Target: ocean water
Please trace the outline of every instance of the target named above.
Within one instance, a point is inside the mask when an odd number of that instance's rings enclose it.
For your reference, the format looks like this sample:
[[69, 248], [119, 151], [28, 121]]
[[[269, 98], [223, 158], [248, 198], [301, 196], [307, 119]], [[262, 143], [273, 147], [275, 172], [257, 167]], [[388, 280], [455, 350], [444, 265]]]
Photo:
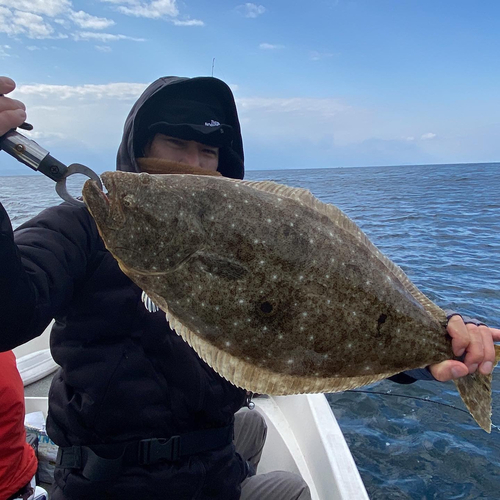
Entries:
[[[269, 180], [309, 189], [322, 201], [334, 204], [346, 212], [384, 253], [402, 267], [416, 285], [439, 305], [473, 316], [492, 326], [500, 326], [500, 164], [468, 164], [459, 165], [380, 167], [262, 171], [249, 171], [246, 178], [254, 180]], [[326, 396], [344, 433], [371, 499], [389, 500], [404, 499], [500, 499], [500, 429], [495, 427], [490, 435], [481, 430], [464, 409], [453, 383], [422, 382], [406, 386], [384, 381], [362, 389]], [[53, 182], [40, 175], [32, 176], [0, 177], [0, 198], [16, 227], [46, 207], [59, 202]], [[500, 367], [494, 372], [493, 393], [493, 423], [500, 427]], [[81, 178], [69, 186], [71, 192], [78, 193], [81, 183]]]
[[[384, 167], [250, 172], [248, 178], [265, 179], [310, 189], [322, 201], [335, 204], [355, 220], [377, 246], [406, 272], [415, 284], [437, 304], [478, 318], [492, 326], [500, 327], [500, 164]], [[407, 385], [385, 381], [354, 391], [326, 396], [342, 429], [372, 500], [431, 499], [500, 499], [500, 429], [495, 427], [490, 435], [480, 429], [466, 412], [453, 383], [423, 382]], [[493, 393], [493, 423], [500, 426], [500, 367], [494, 372]]]

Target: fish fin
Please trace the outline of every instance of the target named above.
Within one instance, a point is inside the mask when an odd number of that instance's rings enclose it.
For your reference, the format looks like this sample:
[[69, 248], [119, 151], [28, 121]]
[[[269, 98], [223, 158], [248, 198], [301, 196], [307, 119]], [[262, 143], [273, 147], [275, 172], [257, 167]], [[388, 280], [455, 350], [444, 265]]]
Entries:
[[321, 201], [312, 194], [309, 190], [301, 188], [295, 188], [270, 181], [243, 181], [239, 180], [232, 182], [237, 182], [243, 185], [266, 192], [292, 199], [326, 216], [334, 223], [355, 237], [365, 246], [382, 262], [395, 279], [396, 278], [423, 308], [436, 319], [444, 325], [446, 324], [446, 313], [438, 306], [422, 293], [411, 281], [401, 268], [395, 264], [380, 251], [369, 239], [356, 223], [337, 207], [331, 204], [327, 204]]
[[220, 375], [233, 384], [237, 386], [255, 393], [273, 395], [288, 395], [306, 393], [327, 393], [338, 392], [363, 386], [385, 379], [395, 373], [375, 374], [356, 377], [327, 377], [323, 378], [312, 376], [296, 376], [274, 372], [264, 367], [255, 365], [216, 347], [183, 324], [170, 310], [162, 298], [152, 295], [166, 314], [167, 320], [171, 328], [189, 344], [199, 356], [204, 361]]
[[172, 329], [188, 343], [203, 361], [204, 361], [220, 375], [233, 384], [255, 393], [274, 395], [284, 395], [340, 392], [364, 386], [386, 379], [398, 372], [377, 373], [351, 377], [331, 377], [301, 376], [278, 373], [249, 362], [220, 349], [213, 345], [207, 340], [184, 324], [169, 308], [167, 303], [161, 296], [149, 291], [152, 299], [165, 312], [167, 321]]
[[[492, 375], [484, 375], [477, 372], [465, 376], [454, 381], [462, 399], [469, 411], [480, 427], [490, 434], [491, 431], [491, 416], [492, 412], [491, 387]], [[497, 350], [497, 355], [499, 354]]]
[[[492, 410], [491, 395], [492, 393], [491, 388], [492, 374], [484, 375], [477, 372], [455, 380], [455, 383], [464, 403], [477, 423], [487, 432], [491, 433], [491, 418]], [[495, 361], [494, 365], [496, 366], [500, 360], [500, 345], [495, 345]]]

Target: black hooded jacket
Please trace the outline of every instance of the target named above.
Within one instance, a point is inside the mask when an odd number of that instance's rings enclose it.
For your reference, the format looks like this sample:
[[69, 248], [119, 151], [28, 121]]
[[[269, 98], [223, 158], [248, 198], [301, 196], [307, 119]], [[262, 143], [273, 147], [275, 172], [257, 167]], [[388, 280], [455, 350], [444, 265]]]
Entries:
[[[120, 443], [152, 438], [164, 438], [202, 429], [224, 427], [231, 423], [234, 414], [244, 403], [245, 393], [220, 377], [176, 334], [168, 328], [164, 312], [148, 313], [141, 301], [141, 290], [120, 271], [116, 261], [106, 249], [86, 208], [64, 203], [46, 210], [13, 232], [5, 210], [0, 206], [0, 350], [8, 350], [41, 334], [52, 318], [56, 320], [51, 335], [51, 352], [60, 369], [54, 378], [49, 395], [48, 434], [56, 444], [63, 447], [81, 445], [98, 447], [101, 455]], [[213, 451], [194, 455], [176, 461], [145, 466], [127, 465], [117, 480], [88, 481], [75, 469], [56, 469], [56, 486], [51, 499], [137, 499], [142, 498], [201, 499], [239, 499], [240, 485], [246, 474], [246, 466], [231, 444]], [[123, 139], [118, 154], [117, 169], [138, 172], [134, 156], [134, 123], [143, 106], [153, 96], [179, 86], [208, 86], [223, 97], [234, 134], [232, 147], [221, 153], [221, 170], [226, 176], [243, 178], [243, 150], [240, 129], [233, 97], [228, 87], [219, 80], [207, 78], [190, 79], [170, 77], [157, 80], [144, 93], [133, 108], [125, 124]]]
[[148, 112], [148, 106], [154, 106], [157, 100], [170, 94], [175, 96], [181, 95], [185, 92], [193, 93], [198, 91], [204, 94], [208, 92], [217, 98], [222, 105], [225, 116], [230, 118], [227, 124], [233, 128], [233, 139], [231, 148], [225, 147], [219, 151], [219, 166], [218, 170], [223, 176], [242, 179], [244, 175], [244, 156], [241, 132], [235, 102], [230, 88], [223, 81], [209, 77], [186, 78], [174, 77], [165, 77], [157, 80], [147, 88], [132, 108], [125, 122], [123, 139], [118, 151], [117, 160], [117, 170], [136, 172], [140, 171], [135, 158], [142, 155], [141, 147], [143, 137], [147, 134], [146, 127], [140, 127], [144, 122], [144, 114]]

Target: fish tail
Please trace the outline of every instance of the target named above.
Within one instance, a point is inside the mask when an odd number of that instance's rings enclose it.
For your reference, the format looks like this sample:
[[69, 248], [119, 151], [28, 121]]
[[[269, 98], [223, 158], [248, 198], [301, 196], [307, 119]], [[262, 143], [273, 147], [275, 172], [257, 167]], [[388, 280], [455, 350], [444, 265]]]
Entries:
[[[492, 374], [484, 375], [476, 371], [476, 372], [456, 380], [455, 383], [461, 397], [469, 411], [480, 427], [490, 434], [491, 431], [491, 422], [492, 406], [491, 395], [492, 393], [491, 388]], [[500, 360], [500, 345], [495, 345], [495, 367]]]

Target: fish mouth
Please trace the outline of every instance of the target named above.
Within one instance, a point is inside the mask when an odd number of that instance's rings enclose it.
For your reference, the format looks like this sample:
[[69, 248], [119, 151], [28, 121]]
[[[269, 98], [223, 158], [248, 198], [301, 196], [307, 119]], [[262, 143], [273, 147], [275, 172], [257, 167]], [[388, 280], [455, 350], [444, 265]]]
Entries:
[[112, 174], [111, 172], [103, 172], [105, 173], [101, 174], [101, 179], [104, 186], [108, 191], [108, 194], [112, 194], [110, 193], [114, 190], [115, 185]]
[[91, 179], [85, 182], [82, 192], [84, 200], [86, 204], [89, 209], [92, 204], [96, 203], [107, 211], [109, 211], [110, 207], [110, 201], [107, 195], [102, 190], [97, 182]]
[[106, 195], [102, 190], [101, 193], [109, 206], [115, 198], [115, 194], [116, 188], [114, 179], [110, 172], [105, 172], [101, 175], [101, 179], [103, 184], [107, 191]]
[[128, 191], [121, 189], [121, 181], [132, 174], [120, 172], [113, 172], [109, 171], [101, 174], [101, 178], [103, 186], [107, 190], [107, 194], [101, 191], [98, 193], [100, 198], [98, 201], [101, 205], [103, 211], [106, 215], [106, 225], [108, 230], [120, 230], [126, 222], [126, 215], [124, 212], [124, 206], [122, 202], [122, 196]]

